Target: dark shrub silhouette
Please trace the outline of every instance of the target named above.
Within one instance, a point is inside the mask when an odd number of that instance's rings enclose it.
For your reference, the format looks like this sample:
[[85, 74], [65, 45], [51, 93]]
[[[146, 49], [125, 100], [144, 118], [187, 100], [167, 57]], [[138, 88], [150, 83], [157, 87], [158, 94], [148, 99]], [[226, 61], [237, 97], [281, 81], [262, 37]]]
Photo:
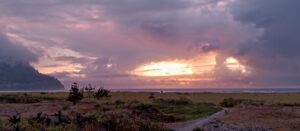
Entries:
[[109, 92], [110, 94], [110, 90], [103, 89], [105, 88], [103, 87], [102, 87], [98, 89], [94, 96], [96, 99], [100, 99], [104, 97], [110, 97]]
[[81, 128], [82, 128], [86, 125], [93, 123], [96, 123], [97, 121], [97, 117], [92, 115], [89, 116], [85, 116], [79, 113], [76, 113], [76, 115], [75, 120], [73, 120], [75, 124], [79, 126]]
[[232, 107], [236, 106], [242, 102], [242, 100], [238, 100], [231, 98], [227, 98], [229, 99], [225, 98], [224, 100], [220, 102], [220, 106], [225, 107]]
[[87, 94], [87, 95], [89, 99], [92, 95], [92, 94], [95, 89], [91, 84], [89, 84], [85, 87], [84, 88], [84, 89]]
[[19, 124], [21, 121], [21, 117], [19, 113], [15, 115], [14, 115], [8, 119], [9, 123], [13, 125], [13, 127], [14, 131], [20, 131], [21, 130]]
[[72, 121], [71, 120], [67, 115], [63, 115], [61, 111], [58, 111], [57, 114], [53, 115], [57, 118], [56, 119], [55, 125], [68, 124]]
[[78, 104], [76, 103], [83, 99], [83, 90], [79, 90], [79, 87], [77, 83], [73, 83], [71, 87], [71, 89], [67, 100], [72, 102], [74, 106], [75, 105]]

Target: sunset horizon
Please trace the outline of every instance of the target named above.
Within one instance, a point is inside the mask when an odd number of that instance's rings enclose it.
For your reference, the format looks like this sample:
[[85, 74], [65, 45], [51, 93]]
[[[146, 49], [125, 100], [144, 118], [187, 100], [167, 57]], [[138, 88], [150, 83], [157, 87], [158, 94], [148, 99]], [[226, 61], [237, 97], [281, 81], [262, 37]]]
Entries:
[[[111, 88], [152, 88], [162, 87], [197, 88], [275, 88], [300, 87], [300, 67], [299, 41], [297, 35], [300, 31], [298, 15], [292, 10], [285, 10], [286, 8], [297, 9], [293, 1], [282, 4], [278, 1], [269, 5], [267, 1], [257, 5], [257, 1], [219, 0], [167, 0], [163, 2], [157, 0], [153, 1], [141, 0], [137, 1], [124, 0], [117, 2], [107, 0], [93, 1], [86, 1], [78, 0], [65, 2], [58, 0], [48, 0], [40, 1], [36, 0], [22, 1], [14, 0], [10, 1], [1, 1], [0, 10], [0, 40], [1, 46], [0, 53], [1, 63], [10, 65], [12, 71], [15, 65], [11, 64], [22, 61], [29, 64], [42, 75], [50, 76], [59, 80], [67, 90], [74, 81], [84, 85], [91, 84], [97, 86], [103, 86]], [[23, 87], [19, 84], [14, 90]], [[8, 82], [4, 87], [14, 84]], [[284, 14], [283, 20], [278, 14]], [[18, 74], [19, 76], [28, 77], [24, 74]]]
[[0, 0], [0, 131], [300, 131], [300, 0]]

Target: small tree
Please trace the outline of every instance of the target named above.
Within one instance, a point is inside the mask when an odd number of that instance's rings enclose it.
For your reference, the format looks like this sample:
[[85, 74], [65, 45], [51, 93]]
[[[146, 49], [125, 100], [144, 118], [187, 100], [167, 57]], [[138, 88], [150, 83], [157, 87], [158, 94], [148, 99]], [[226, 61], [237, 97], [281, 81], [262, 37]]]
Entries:
[[110, 94], [110, 90], [103, 89], [105, 88], [103, 87], [102, 87], [98, 89], [94, 96], [97, 100], [98, 99], [105, 97], [110, 97], [109, 92]]
[[91, 84], [87, 84], [89, 85], [84, 88], [84, 89], [86, 92], [88, 96], [88, 98], [90, 98], [92, 94], [95, 89], [94, 86], [93, 88]]
[[70, 100], [73, 104], [74, 105], [78, 104], [76, 103], [83, 99], [83, 90], [79, 90], [79, 88], [78, 83], [74, 83], [71, 85], [71, 89], [69, 93], [68, 100], [69, 102]]

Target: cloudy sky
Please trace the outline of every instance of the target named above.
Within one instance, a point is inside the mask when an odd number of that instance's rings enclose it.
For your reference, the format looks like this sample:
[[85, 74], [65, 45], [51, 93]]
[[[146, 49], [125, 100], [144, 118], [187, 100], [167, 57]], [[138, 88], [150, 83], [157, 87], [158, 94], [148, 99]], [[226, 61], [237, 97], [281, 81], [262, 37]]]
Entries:
[[40, 72], [54, 76], [66, 85], [74, 81], [119, 88], [132, 87], [271, 87], [279, 87], [298, 86], [300, 82], [300, 13], [300, 0], [0, 0], [0, 56], [5, 57], [9, 56], [27, 61]]

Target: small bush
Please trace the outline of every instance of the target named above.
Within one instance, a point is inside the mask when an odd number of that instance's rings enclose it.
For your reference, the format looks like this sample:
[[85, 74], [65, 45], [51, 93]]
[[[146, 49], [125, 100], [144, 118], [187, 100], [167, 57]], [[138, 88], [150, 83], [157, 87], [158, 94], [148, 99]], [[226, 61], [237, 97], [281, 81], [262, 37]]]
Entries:
[[90, 98], [91, 97], [93, 92], [95, 89], [91, 84], [88, 84], [88, 86], [84, 87], [84, 89], [87, 94], [88, 98]]
[[245, 99], [239, 99], [227, 98], [220, 102], [220, 106], [225, 107], [230, 107], [228, 108], [233, 107], [234, 107], [241, 104], [248, 105], [253, 105], [255, 106], [264, 105], [264, 101], [255, 100]]
[[230, 98], [226, 99], [228, 98], [224, 99], [224, 100], [220, 102], [220, 106], [225, 107], [232, 107], [236, 106], [241, 103], [241, 100], [236, 100], [232, 98]]
[[110, 91], [105, 89], [103, 88], [105, 87], [102, 87], [98, 89], [94, 96], [96, 99], [100, 99], [104, 97], [110, 97], [109, 92], [110, 94]]
[[77, 83], [73, 83], [71, 87], [71, 89], [67, 100], [72, 102], [74, 106], [75, 105], [78, 104], [76, 103], [83, 99], [83, 90], [80, 91]]
[[13, 130], [16, 131], [21, 131], [20, 125], [19, 124], [21, 121], [21, 115], [19, 114], [15, 114], [17, 115], [12, 115], [14, 116], [9, 117], [8, 122], [13, 126]]
[[97, 122], [97, 118], [94, 116], [85, 116], [79, 113], [76, 113], [76, 116], [74, 121], [76, 122], [73, 122], [77, 124], [75, 125], [77, 125], [81, 128], [82, 128], [86, 125], [88, 124]]
[[194, 131], [204, 131], [204, 129], [197, 127], [192, 130]]
[[71, 120], [69, 116], [65, 115], [62, 115], [64, 114], [60, 111], [58, 111], [57, 114], [54, 115], [56, 119], [55, 118], [54, 122], [55, 125], [59, 125], [70, 124], [71, 122]]
[[145, 104], [141, 103], [142, 104], [139, 104], [133, 107], [133, 114], [134, 114], [143, 118], [145, 118], [156, 121], [167, 122], [167, 123], [174, 122], [178, 121], [179, 119], [171, 115], [168, 115], [163, 113], [154, 105], [149, 104]]
[[52, 121], [47, 115], [41, 112], [40, 113], [36, 113], [38, 114], [34, 117], [27, 118], [29, 119], [27, 120], [29, 125], [30, 125], [33, 130], [33, 128], [36, 129], [43, 129], [50, 126], [50, 125]]

